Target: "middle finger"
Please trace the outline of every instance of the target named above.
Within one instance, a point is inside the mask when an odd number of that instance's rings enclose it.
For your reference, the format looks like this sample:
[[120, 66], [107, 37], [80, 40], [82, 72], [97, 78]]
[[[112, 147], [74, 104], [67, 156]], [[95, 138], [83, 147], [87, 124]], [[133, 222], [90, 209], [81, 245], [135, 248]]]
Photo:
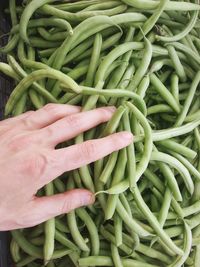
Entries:
[[39, 130], [39, 135], [46, 140], [47, 140], [48, 145], [55, 147], [58, 144], [73, 138], [81, 133], [90, 129], [98, 125], [99, 124], [107, 121], [110, 120], [116, 108], [112, 107], [102, 107], [104, 108], [99, 108], [89, 111], [74, 114], [67, 116], [44, 128]]

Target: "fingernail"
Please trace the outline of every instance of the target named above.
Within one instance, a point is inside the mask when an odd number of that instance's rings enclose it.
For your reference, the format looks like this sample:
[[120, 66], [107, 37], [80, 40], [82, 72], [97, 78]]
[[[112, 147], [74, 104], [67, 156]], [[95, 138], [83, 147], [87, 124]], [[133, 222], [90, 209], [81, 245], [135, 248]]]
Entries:
[[89, 194], [85, 194], [84, 198], [83, 199], [83, 204], [85, 205], [89, 205], [94, 203], [95, 199], [95, 198], [94, 194], [90, 193]]
[[132, 141], [133, 139], [133, 134], [129, 132], [123, 132], [121, 133], [123, 138], [124, 139]]
[[108, 106], [110, 107], [106, 107], [106, 109], [112, 112], [112, 113], [116, 111], [116, 108], [113, 106]]

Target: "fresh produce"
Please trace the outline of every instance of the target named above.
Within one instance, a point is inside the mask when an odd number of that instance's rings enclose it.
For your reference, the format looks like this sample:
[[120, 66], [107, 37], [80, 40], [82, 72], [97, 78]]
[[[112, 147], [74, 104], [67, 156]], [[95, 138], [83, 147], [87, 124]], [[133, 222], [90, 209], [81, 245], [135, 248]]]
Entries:
[[34, 267], [46, 265], [50, 267], [78, 266], [155, 267], [200, 266], [200, 84], [200, 1], [138, 0], [87, 0], [74, 2], [68, 1], [39, 0], [23, 1], [22, 5], [16, 6], [15, 0], [9, 0], [9, 7], [5, 12], [10, 16], [12, 24], [7, 45], [0, 48], [0, 52], [7, 56], [7, 63], [0, 62], [0, 70], [14, 80], [15, 87], [5, 107], [5, 115], [17, 115], [28, 110], [40, 108], [48, 102], [81, 105], [83, 110], [89, 110], [101, 106], [114, 105], [118, 108], [110, 121], [75, 138], [75, 143], [94, 138], [102, 137], [117, 131], [126, 130], [134, 134], [134, 142], [128, 147], [94, 163], [63, 175], [38, 192], [39, 195], [49, 195], [77, 187], [88, 188], [96, 194], [96, 201], [93, 206], [81, 208], [53, 219], [30, 229], [12, 231], [11, 253], [17, 267]]

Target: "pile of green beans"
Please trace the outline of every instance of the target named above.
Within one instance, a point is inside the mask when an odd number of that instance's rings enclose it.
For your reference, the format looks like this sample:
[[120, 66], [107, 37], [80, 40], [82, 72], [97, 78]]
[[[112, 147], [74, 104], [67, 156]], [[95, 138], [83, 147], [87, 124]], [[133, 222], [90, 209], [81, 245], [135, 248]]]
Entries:
[[96, 201], [93, 206], [81, 208], [48, 221], [30, 229], [12, 231], [11, 251], [12, 257], [17, 267], [40, 267], [45, 265], [49, 267], [81, 266], [150, 267], [163, 267], [200, 266], [200, 28], [199, 1], [141, 0], [95, 0], [71, 1], [37, 0], [23, 1], [23, 5], [17, 7], [15, 0], [9, 0], [9, 7], [5, 12], [9, 15], [12, 23], [7, 45], [0, 48], [0, 53], [7, 55], [7, 62], [0, 62], [0, 71], [13, 79], [16, 86], [10, 96], [5, 108], [5, 116], [15, 116], [31, 109], [38, 109], [50, 102], [66, 104], [80, 105], [84, 111], [102, 106], [115, 105], [117, 109], [110, 121], [78, 136], [73, 142], [78, 143], [89, 139], [102, 137], [115, 132], [125, 130], [134, 133], [134, 142], [127, 147], [89, 165], [63, 175], [38, 192], [38, 196], [54, 194], [75, 188], [87, 188], [96, 194]]

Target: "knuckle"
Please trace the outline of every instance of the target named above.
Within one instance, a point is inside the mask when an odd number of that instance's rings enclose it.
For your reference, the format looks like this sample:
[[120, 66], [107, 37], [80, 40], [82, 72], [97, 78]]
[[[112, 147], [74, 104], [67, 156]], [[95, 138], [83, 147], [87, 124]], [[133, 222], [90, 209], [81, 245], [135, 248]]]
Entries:
[[31, 124], [30, 126], [30, 120], [26, 118], [23, 118], [21, 121], [22, 126], [24, 126], [24, 128], [28, 128], [26, 129], [30, 128]]
[[33, 177], [37, 176], [39, 179], [44, 174], [47, 164], [47, 157], [41, 153], [39, 154], [35, 153], [25, 159], [21, 170], [23, 173]]
[[80, 154], [82, 158], [86, 158], [88, 159], [93, 158], [96, 153], [96, 147], [94, 142], [92, 141], [88, 141], [84, 143], [80, 146]]
[[70, 212], [72, 210], [72, 206], [70, 201], [68, 200], [70, 199], [64, 199], [63, 203], [61, 205], [60, 213], [62, 214]]
[[57, 106], [55, 104], [50, 103], [46, 104], [43, 108], [45, 111], [49, 112], [53, 112], [57, 110]]
[[9, 150], [14, 151], [12, 152], [16, 152], [20, 150], [25, 147], [31, 143], [31, 137], [30, 137], [26, 135], [21, 135], [23, 136], [14, 137], [16, 138], [11, 139], [8, 145]]
[[111, 112], [105, 107], [103, 107], [99, 109], [100, 115], [102, 119], [103, 119], [107, 118], [111, 116]]
[[70, 115], [66, 117], [65, 120], [67, 124], [71, 127], [75, 128], [76, 127], [80, 127], [80, 121], [79, 116], [75, 115]]

